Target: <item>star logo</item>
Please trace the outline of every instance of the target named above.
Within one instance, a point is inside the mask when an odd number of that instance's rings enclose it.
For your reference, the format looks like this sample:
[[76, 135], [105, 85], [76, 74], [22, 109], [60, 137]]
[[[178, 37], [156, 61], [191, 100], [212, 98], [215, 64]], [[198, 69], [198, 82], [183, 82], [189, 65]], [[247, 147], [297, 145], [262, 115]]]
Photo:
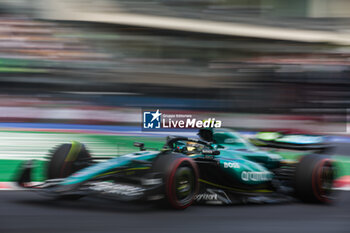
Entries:
[[161, 117], [162, 113], [161, 113], [158, 108], [157, 111], [144, 111], [143, 114], [143, 129], [157, 129], [161, 128]]
[[161, 113], [159, 113], [159, 109], [156, 109], [158, 110], [154, 113], [151, 113], [151, 114], [153, 117], [151, 121], [152, 122], [155, 120], [159, 121], [159, 117], [163, 114]]

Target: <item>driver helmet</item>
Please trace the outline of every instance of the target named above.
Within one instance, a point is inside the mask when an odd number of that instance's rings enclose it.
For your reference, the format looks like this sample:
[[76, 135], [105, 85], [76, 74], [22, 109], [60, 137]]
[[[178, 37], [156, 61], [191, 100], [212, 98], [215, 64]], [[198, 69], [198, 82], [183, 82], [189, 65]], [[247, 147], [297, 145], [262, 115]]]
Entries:
[[197, 148], [196, 143], [192, 142], [187, 142], [186, 147], [187, 153], [192, 154], [196, 152], [197, 150]]
[[199, 139], [201, 139], [208, 142], [213, 142], [213, 134], [212, 129], [208, 128], [203, 128], [205, 129], [200, 129], [197, 135], [201, 138]]

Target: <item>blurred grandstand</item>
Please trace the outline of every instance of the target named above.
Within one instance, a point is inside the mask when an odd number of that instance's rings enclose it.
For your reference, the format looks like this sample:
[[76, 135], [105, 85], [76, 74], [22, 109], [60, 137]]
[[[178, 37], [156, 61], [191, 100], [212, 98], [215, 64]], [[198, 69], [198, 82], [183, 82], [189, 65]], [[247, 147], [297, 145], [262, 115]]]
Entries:
[[[132, 111], [134, 115], [140, 107], [179, 109], [225, 113], [228, 119], [235, 119], [236, 114], [277, 114], [280, 120], [284, 114], [289, 120], [302, 119], [315, 122], [330, 122], [345, 123], [346, 110], [350, 100], [349, 76], [350, 72], [350, 42], [349, 23], [350, 9], [348, 1], [319, 1], [311, 0], [285, 1], [193, 0], [189, 1], [177, 0], [128, 0], [90, 1], [86, 0], [38, 1], [2, 1], [0, 19], [0, 107], [4, 108], [0, 117], [7, 121], [33, 121], [36, 117], [24, 117], [20, 110], [9, 115], [8, 103], [16, 98], [20, 104], [15, 107], [54, 108], [69, 109], [84, 108], [95, 109], [108, 108], [115, 113]], [[51, 119], [44, 114], [40, 119], [60, 120], [56, 117]], [[121, 123], [117, 120], [105, 120], [99, 122]], [[138, 118], [129, 118], [131, 123], [136, 123]], [[71, 110], [71, 119], [78, 119]]]

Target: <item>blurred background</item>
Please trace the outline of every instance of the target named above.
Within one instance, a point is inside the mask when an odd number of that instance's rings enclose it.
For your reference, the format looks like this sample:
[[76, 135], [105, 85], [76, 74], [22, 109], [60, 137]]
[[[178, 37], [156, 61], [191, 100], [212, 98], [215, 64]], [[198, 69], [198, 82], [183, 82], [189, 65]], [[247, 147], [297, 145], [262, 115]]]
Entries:
[[[245, 135], [257, 131], [287, 129], [330, 135], [329, 142], [339, 149], [333, 153], [339, 167], [338, 180], [339, 186], [350, 191], [350, 166], [347, 110], [350, 103], [350, 0], [345, 0], [0, 0], [0, 190], [16, 190], [15, 180], [19, 165], [25, 160], [36, 160], [35, 181], [44, 181], [48, 151], [56, 145], [74, 140], [84, 143], [94, 156], [116, 156], [135, 151], [133, 141], [144, 141], [147, 147], [161, 148], [166, 134], [141, 132], [142, 109], [191, 114], [203, 119], [214, 118], [223, 122], [223, 126], [236, 129]], [[136, 232], [147, 230], [154, 232], [183, 232], [187, 229], [193, 232], [226, 232], [230, 231], [250, 232], [256, 224], [259, 232], [303, 232], [308, 228], [316, 232], [349, 232], [349, 199], [336, 206], [285, 205], [220, 208], [204, 207], [183, 212], [151, 211], [112, 204], [94, 205], [90, 202], [58, 204], [49, 201], [39, 202], [34, 195], [1, 192], [0, 204], [4, 210], [0, 215], [0, 232], [63, 232], [113, 232], [118, 229]], [[284, 158], [296, 159], [305, 154], [288, 151], [279, 152]]]
[[224, 126], [248, 129], [279, 128], [297, 128], [312, 131], [346, 133], [346, 113], [350, 98], [349, 76], [350, 72], [350, 2], [345, 0], [154, 0], [29, 0], [0, 0], [0, 122], [13, 122], [121, 125], [140, 125], [142, 108], [169, 109], [202, 114], [222, 119]]

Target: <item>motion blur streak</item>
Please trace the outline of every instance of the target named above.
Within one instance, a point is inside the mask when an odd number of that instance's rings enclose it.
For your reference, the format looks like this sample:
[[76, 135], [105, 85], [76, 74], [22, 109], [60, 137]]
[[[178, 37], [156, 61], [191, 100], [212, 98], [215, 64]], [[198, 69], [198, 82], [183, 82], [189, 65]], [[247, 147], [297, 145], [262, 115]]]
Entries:
[[[114, 156], [133, 151], [132, 141], [141, 139], [150, 147], [162, 146], [164, 134], [141, 133], [142, 109], [160, 109], [162, 113], [174, 112], [197, 115], [198, 119], [219, 118], [224, 126], [247, 132], [294, 129], [299, 132], [332, 135], [333, 143], [339, 142], [344, 146], [348, 141], [347, 113], [350, 100], [350, 2], [344, 0], [123, 0], [0, 0], [0, 182], [14, 181], [14, 172], [23, 160], [38, 159], [38, 167], [43, 167], [46, 160], [47, 149], [59, 143], [75, 140], [85, 143], [95, 156]], [[320, 232], [348, 232], [348, 200], [339, 206], [323, 207], [293, 205], [284, 207], [256, 207], [231, 209], [225, 208], [194, 208], [185, 213], [147, 214], [149, 210], [139, 209], [130, 212], [113, 208], [92, 207], [83, 204], [75, 206], [55, 205], [64, 214], [57, 216], [57, 209], [50, 210], [46, 202], [40, 203], [32, 196], [22, 202], [24, 193], [0, 193], [2, 205], [9, 213], [0, 212], [0, 232], [57, 232], [63, 230], [74, 232], [84, 231], [101, 232], [140, 230], [179, 232], [185, 225], [174, 225], [174, 219], [191, 219], [185, 231], [231, 232], [234, 227], [239, 233], [252, 231], [252, 221], [263, 232], [291, 232], [308, 229]], [[336, 153], [343, 178], [350, 175], [348, 150], [343, 148]], [[44, 180], [42, 171], [34, 174], [34, 181]], [[63, 216], [69, 216], [64, 223], [58, 219]], [[209, 216], [213, 222], [201, 220]], [[36, 221], [35, 216], [41, 216], [41, 222]], [[140, 222], [141, 226], [134, 226], [133, 222]], [[127, 220], [116, 223], [116, 219]], [[96, 217], [96, 211], [103, 214]]]
[[[230, 120], [226, 121], [226, 126], [234, 127], [233, 122], [241, 121], [238, 125], [243, 128], [260, 128], [264, 125], [269, 128], [294, 127], [313, 131], [346, 133], [346, 110], [349, 101], [347, 79], [349, 72], [349, 53], [346, 41], [350, 13], [345, 1], [313, 1], [301, 0], [296, 3], [284, 3], [285, 1], [188, 1], [86, 1], [82, 0], [68, 1], [36, 1], [29, 3], [25, 1], [1, 1], [0, 54], [1, 64], [0, 93], [1, 111], [0, 118], [4, 121], [39, 121], [72, 122], [76, 121], [106, 123], [139, 124], [139, 116], [129, 114], [139, 112], [140, 107], [184, 109], [195, 111], [226, 112]], [[217, 28], [224, 24], [223, 31], [237, 30], [234, 34], [224, 34], [218, 31], [198, 30], [196, 24]], [[135, 22], [147, 22], [148, 17], [157, 17], [150, 23], [143, 25]], [[344, 38], [344, 44], [328, 38], [341, 38], [340, 32]], [[191, 27], [185, 26], [189, 22], [196, 22]], [[310, 40], [310, 35], [316, 36], [317, 40]], [[253, 33], [245, 33], [250, 27]], [[162, 21], [162, 28], [156, 25]]]

